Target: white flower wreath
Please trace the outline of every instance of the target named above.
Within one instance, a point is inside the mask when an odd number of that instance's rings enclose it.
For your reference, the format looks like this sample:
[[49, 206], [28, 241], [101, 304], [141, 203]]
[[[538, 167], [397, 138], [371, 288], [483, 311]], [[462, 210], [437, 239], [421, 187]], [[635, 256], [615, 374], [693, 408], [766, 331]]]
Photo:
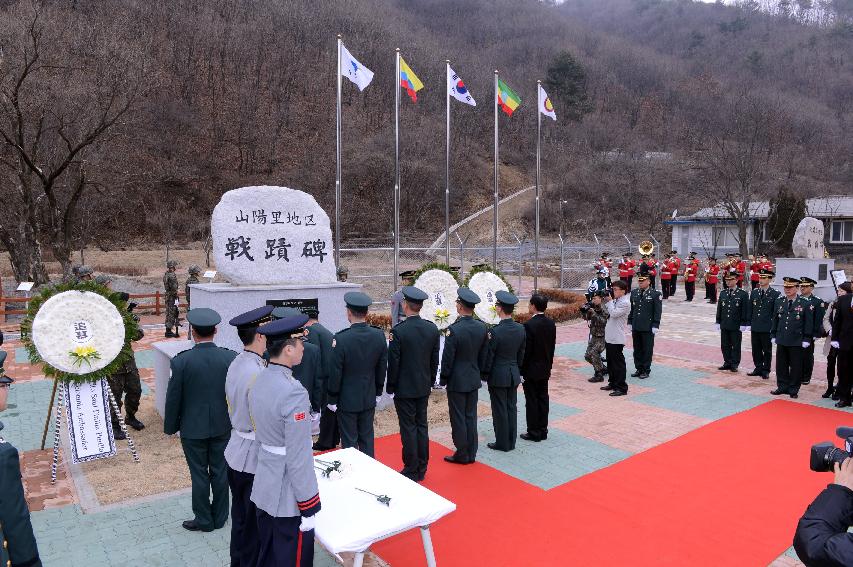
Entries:
[[457, 316], [455, 305], [459, 285], [452, 275], [444, 270], [432, 269], [421, 274], [415, 282], [415, 286], [427, 293], [429, 297], [424, 303], [420, 314], [422, 318], [434, 322], [442, 330], [446, 328], [456, 320]]
[[46, 363], [63, 372], [80, 375], [95, 372], [107, 366], [120, 354], [125, 342], [125, 327], [123, 319], [116, 306], [103, 296], [89, 291], [66, 291], [52, 296], [41, 305], [33, 320], [31, 333], [32, 341], [40, 356]]
[[495, 304], [496, 302], [495, 293], [500, 290], [509, 291], [508, 287], [504, 280], [494, 273], [487, 271], [482, 271], [474, 274], [470, 279], [468, 287], [481, 298], [481, 302], [476, 305], [475, 310], [476, 316], [485, 323], [492, 325], [499, 323], [500, 320], [495, 311]]

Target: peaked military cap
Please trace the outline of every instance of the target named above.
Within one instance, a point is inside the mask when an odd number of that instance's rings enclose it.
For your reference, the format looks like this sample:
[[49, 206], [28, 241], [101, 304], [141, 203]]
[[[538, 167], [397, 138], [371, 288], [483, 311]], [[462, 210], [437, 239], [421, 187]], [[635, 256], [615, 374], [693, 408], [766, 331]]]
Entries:
[[708, 260], [711, 261], [715, 261], [716, 263], [717, 259], [716, 257], [709, 257]]
[[647, 273], [639, 273], [637, 277], [638, 282], [641, 281], [646, 281], [649, 279], [648, 275], [645, 274]]
[[466, 287], [460, 287], [457, 291], [459, 301], [465, 305], [470, 308], [474, 308], [482, 299], [473, 291]]
[[257, 332], [262, 335], [266, 336], [268, 340], [277, 340], [304, 337], [304, 325], [308, 320], [308, 315], [301, 314], [273, 321], [258, 328]]
[[761, 269], [759, 272], [759, 277], [766, 278], [771, 278], [775, 276], [775, 272], [773, 270], [767, 269]]
[[356, 309], [366, 309], [373, 303], [372, 299], [366, 294], [361, 292], [349, 292], [344, 295], [344, 300], [347, 306]]
[[414, 286], [406, 286], [402, 288], [402, 293], [405, 299], [417, 303], [423, 303], [429, 297], [427, 293], [418, 288]]
[[737, 279], [738, 276], [736, 271], [727, 271], [724, 277], [724, 279], [728, 280], [733, 279]]
[[248, 329], [260, 326], [261, 325], [270, 321], [270, 316], [274, 309], [272, 305], [268, 305], [257, 308], [236, 316], [229, 321], [229, 324], [240, 329]]
[[284, 319], [290, 317], [294, 317], [303, 315], [303, 312], [295, 308], [291, 307], [280, 306], [273, 309], [271, 313], [272, 320], [277, 320]]
[[796, 287], [800, 284], [800, 280], [798, 278], [788, 277], [784, 277], [783, 280], [783, 287]]
[[495, 293], [495, 297], [497, 301], [502, 304], [509, 305], [514, 305], [518, 303], [518, 298], [513, 294], [507, 291], [500, 290]]
[[407, 271], [400, 272], [398, 275], [402, 278], [413, 278], [415, 274], [415, 270], [405, 270]]
[[201, 328], [209, 328], [214, 327], [221, 322], [221, 316], [214, 310], [207, 308], [195, 308], [189, 310], [186, 317], [188, 322], [194, 327]]
[[811, 286], [815, 286], [818, 282], [808, 277], [801, 277], [800, 280], [800, 285]]

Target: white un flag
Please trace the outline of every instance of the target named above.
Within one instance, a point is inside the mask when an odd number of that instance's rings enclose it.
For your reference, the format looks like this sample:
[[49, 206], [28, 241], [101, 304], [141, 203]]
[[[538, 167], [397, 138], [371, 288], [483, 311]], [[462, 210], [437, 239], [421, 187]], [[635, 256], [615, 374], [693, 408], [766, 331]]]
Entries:
[[342, 43], [341, 45], [340, 72], [342, 76], [346, 77], [350, 80], [362, 91], [369, 85], [373, 78], [374, 73], [363, 65], [357, 60], [352, 55]]
[[474, 99], [470, 94], [461, 78], [448, 66], [447, 70], [448, 76], [448, 87], [450, 95], [457, 100], [464, 103], [472, 106], [476, 106], [476, 103]]

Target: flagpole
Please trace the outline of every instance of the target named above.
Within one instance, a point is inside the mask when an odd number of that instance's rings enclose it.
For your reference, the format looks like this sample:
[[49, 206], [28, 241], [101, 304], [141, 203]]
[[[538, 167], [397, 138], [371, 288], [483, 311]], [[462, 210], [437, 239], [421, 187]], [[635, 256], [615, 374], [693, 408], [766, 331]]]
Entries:
[[400, 199], [400, 178], [399, 155], [399, 118], [400, 96], [400, 49], [397, 47], [395, 60], [396, 64], [395, 109], [395, 170], [394, 193], [394, 257], [393, 261], [394, 273], [392, 277], [394, 282], [392, 289], [396, 292], [397, 286], [399, 269], [400, 223], [399, 217]]
[[493, 222], [493, 269], [497, 269], [497, 251], [498, 229], [499, 176], [499, 142], [498, 119], [498, 90], [499, 72], [495, 69], [494, 76], [494, 189]]
[[[540, 164], [541, 150], [541, 102], [536, 102], [539, 107], [537, 110], [537, 133], [536, 156], [536, 176], [535, 199], [535, 251], [534, 274], [534, 291], [538, 291], [539, 261], [540, 212], [540, 193], [541, 171]], [[541, 80], [537, 80], [537, 101], [541, 100]]]
[[[446, 168], [445, 175], [446, 179], [445, 200], [445, 218], [446, 232], [445, 236], [446, 256], [446, 263], [450, 266], [450, 215], [449, 211], [450, 203], [450, 93], [449, 84], [446, 85]], [[449, 83], [450, 71], [450, 59], [446, 60], [446, 75]]]
[[340, 250], [341, 234], [342, 230], [341, 225], [341, 185], [342, 181], [341, 170], [341, 116], [342, 118], [341, 105], [342, 78], [341, 71], [341, 57], [342, 37], [339, 33], [337, 36], [337, 93], [336, 116], [336, 172], [335, 195], [335, 233], [334, 260], [337, 267], [340, 267]]

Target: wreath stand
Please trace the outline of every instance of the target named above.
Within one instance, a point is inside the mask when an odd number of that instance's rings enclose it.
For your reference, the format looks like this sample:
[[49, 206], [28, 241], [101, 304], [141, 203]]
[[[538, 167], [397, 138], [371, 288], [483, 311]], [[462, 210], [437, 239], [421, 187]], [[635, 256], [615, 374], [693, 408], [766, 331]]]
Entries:
[[[51, 485], [55, 484], [57, 476], [57, 470], [59, 454], [61, 422], [63, 410], [63, 403], [65, 391], [65, 384], [54, 378], [50, 404], [49, 406], [41, 444], [41, 450], [44, 450], [48, 430], [52, 411], [55, 403], [56, 407], [54, 429], [53, 451], [51, 467]], [[116, 415], [118, 419], [120, 429], [125, 434], [130, 451], [134, 462], [139, 464], [140, 460], [135, 445], [130, 435], [128, 430], [113, 394], [112, 390], [108, 384], [107, 389], [111, 409]], [[59, 390], [59, 398], [55, 396]]]

